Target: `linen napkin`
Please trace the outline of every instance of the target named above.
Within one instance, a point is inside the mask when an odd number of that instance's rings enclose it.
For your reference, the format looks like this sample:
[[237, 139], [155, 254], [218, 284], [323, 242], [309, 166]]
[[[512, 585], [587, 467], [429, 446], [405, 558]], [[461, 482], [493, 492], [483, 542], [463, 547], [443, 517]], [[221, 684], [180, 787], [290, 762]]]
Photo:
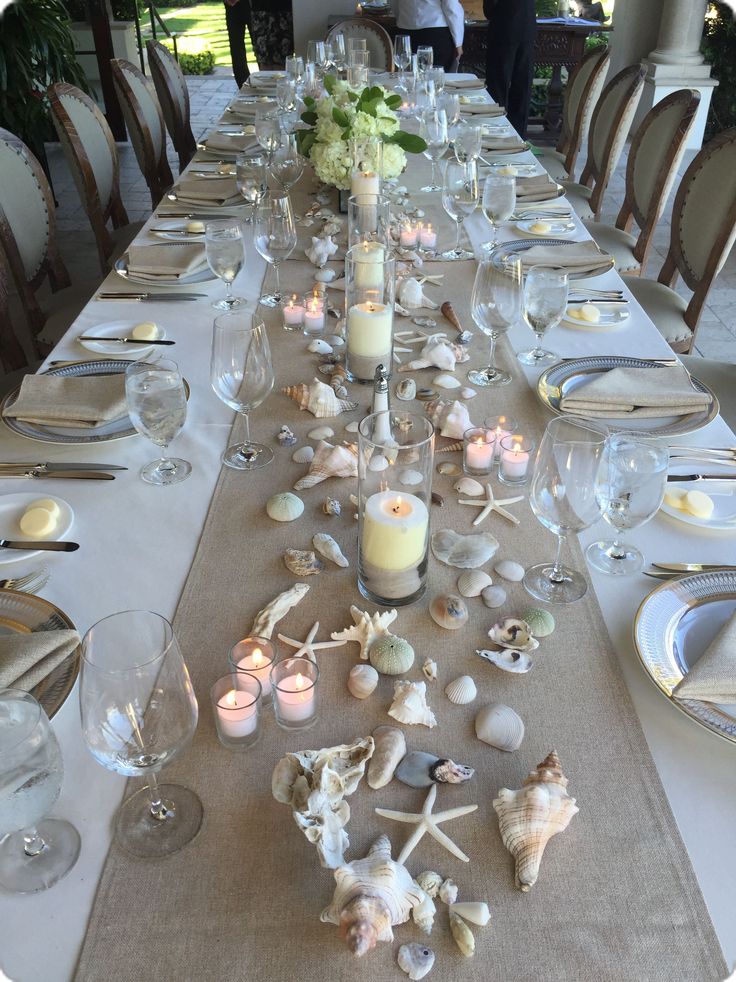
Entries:
[[461, 115], [479, 115], [492, 118], [504, 116], [506, 112], [505, 108], [493, 103], [485, 102], [465, 103], [460, 103], [460, 111]]
[[127, 416], [124, 375], [91, 376], [87, 377], [63, 377], [41, 374], [25, 376], [14, 404], [3, 409], [3, 415], [29, 422], [73, 428], [92, 428]]
[[736, 612], [722, 629], [683, 680], [675, 688], [672, 694], [681, 699], [694, 699], [718, 703], [736, 703]]
[[205, 250], [201, 244], [185, 242], [148, 245], [130, 245], [127, 254], [127, 266], [129, 274], [133, 274], [138, 278], [153, 282], [161, 279], [176, 280], [200, 271], [207, 267]]
[[254, 140], [252, 134], [248, 134], [241, 136], [232, 136], [217, 132], [213, 132], [207, 138], [205, 142], [205, 146], [207, 150], [217, 152], [223, 152], [231, 154], [237, 154], [244, 151], [255, 153], [260, 149], [258, 144]]
[[25, 634], [13, 634], [0, 637], [0, 688], [11, 687], [29, 691], [45, 678], [67, 658], [73, 653], [80, 643], [79, 634], [74, 630], [57, 630], [53, 631], [42, 631]]
[[684, 415], [703, 409], [710, 405], [711, 398], [708, 394], [696, 391], [683, 365], [649, 368], [615, 368], [597, 376], [562, 398], [560, 407], [566, 412], [590, 417], [611, 418], [649, 418]]
[[505, 136], [498, 136], [491, 134], [484, 134], [482, 140], [482, 146], [484, 150], [491, 151], [502, 151], [509, 154], [522, 152], [528, 149], [528, 144], [520, 139], [517, 135]]
[[478, 79], [465, 79], [453, 80], [445, 79], [445, 89], [456, 90], [482, 90], [486, 88], [486, 84], [484, 80]]
[[610, 267], [610, 258], [607, 253], [601, 251], [591, 239], [583, 242], [571, 242], [553, 246], [537, 245], [521, 253], [522, 265], [525, 272], [534, 266], [546, 266], [568, 270], [571, 274], [591, 272], [598, 270], [602, 271]]
[[552, 181], [546, 173], [524, 177], [516, 177], [516, 191], [517, 199], [524, 199], [532, 201], [540, 201], [558, 197], [558, 187], [556, 182]]
[[188, 178], [184, 177], [176, 186], [177, 199], [189, 201], [223, 205], [238, 194], [235, 178], [225, 176], [221, 179], [209, 178], [204, 179]]

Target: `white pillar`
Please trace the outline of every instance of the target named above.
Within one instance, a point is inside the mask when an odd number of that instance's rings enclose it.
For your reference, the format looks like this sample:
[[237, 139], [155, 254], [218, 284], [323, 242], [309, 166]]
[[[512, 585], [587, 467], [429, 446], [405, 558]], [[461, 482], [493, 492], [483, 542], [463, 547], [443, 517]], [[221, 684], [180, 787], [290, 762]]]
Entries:
[[650, 62], [666, 65], [701, 65], [705, 61], [699, 49], [703, 31], [707, 0], [664, 0], [657, 45], [648, 58]]

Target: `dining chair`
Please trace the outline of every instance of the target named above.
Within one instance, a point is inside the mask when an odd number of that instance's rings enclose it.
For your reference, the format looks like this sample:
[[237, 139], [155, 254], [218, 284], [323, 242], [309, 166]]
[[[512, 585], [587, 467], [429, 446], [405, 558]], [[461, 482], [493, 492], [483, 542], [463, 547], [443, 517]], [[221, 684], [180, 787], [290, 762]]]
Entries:
[[10, 300], [10, 281], [9, 272], [4, 262], [0, 260], [0, 377], [0, 396], [4, 395], [7, 390], [4, 384], [7, 380], [19, 372], [30, 369], [30, 362], [34, 360], [37, 353], [30, 332], [26, 338], [26, 344], [22, 345], [16, 332], [11, 311]]
[[393, 71], [393, 47], [390, 35], [380, 24], [362, 17], [354, 17], [345, 19], [337, 23], [328, 31], [325, 40], [329, 42], [336, 33], [344, 33], [347, 47], [351, 38], [364, 39], [370, 56], [370, 67], [375, 70], [384, 71]]
[[[94, 234], [103, 277], [109, 271], [110, 261], [122, 253], [142, 227], [141, 223], [131, 224], [121, 199], [119, 185], [119, 158], [113, 135], [103, 114], [93, 100], [78, 88], [68, 83], [56, 83], [48, 88], [51, 116], [63, 152]], [[111, 233], [107, 226], [111, 219], [114, 227]]]
[[[629, 289], [674, 350], [679, 353], [688, 353], [692, 349], [700, 319], [711, 285], [728, 257], [736, 236], [736, 128], [732, 128], [717, 135], [698, 152], [688, 167], [679, 184], [673, 205], [670, 243], [667, 255], [656, 281], [644, 277], [630, 279]], [[678, 294], [674, 288], [679, 274], [692, 293], [689, 301]]]
[[174, 181], [167, 159], [166, 132], [163, 116], [153, 85], [133, 64], [122, 59], [111, 59], [113, 80], [135, 155], [149, 189], [154, 209]]
[[196, 150], [196, 142], [191, 129], [189, 92], [185, 76], [182, 72], [176, 59], [166, 46], [156, 41], [150, 39], [146, 44], [150, 71], [168, 132], [178, 156], [180, 173], [187, 166]]
[[611, 177], [616, 167], [627, 138], [632, 121], [642, 94], [645, 69], [639, 64], [624, 69], [606, 84], [593, 112], [588, 136], [587, 159], [578, 182], [562, 180], [569, 203], [582, 219], [597, 218], [600, 213], [603, 197]]
[[736, 364], [717, 360], [704, 358], [697, 355], [685, 355], [680, 359], [689, 373], [707, 385], [714, 393], [718, 399], [720, 414], [723, 419], [732, 430], [736, 430]]
[[592, 113], [600, 95], [609, 69], [610, 58], [608, 48], [597, 48], [587, 53], [575, 67], [568, 79], [563, 106], [561, 132], [556, 148], [543, 148], [539, 160], [554, 180], [572, 179], [579, 152], [588, 135]]
[[[646, 264], [654, 233], [673, 185], [686, 148], [686, 138], [693, 123], [701, 96], [697, 90], [681, 89], [662, 99], [646, 115], [634, 136], [627, 161], [625, 198], [614, 225], [585, 221], [586, 226], [592, 237], [602, 249], [614, 257], [618, 271], [629, 276], [640, 276]], [[631, 234], [630, 230], [635, 221], [640, 230], [637, 238]]]

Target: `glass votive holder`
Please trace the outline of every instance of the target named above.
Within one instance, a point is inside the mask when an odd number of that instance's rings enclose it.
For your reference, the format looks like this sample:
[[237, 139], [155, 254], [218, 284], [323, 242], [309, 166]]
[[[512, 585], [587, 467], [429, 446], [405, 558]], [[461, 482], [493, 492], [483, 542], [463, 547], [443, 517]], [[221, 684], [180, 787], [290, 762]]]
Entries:
[[418, 242], [420, 250], [428, 253], [432, 253], [436, 252], [437, 244], [437, 232], [431, 223], [421, 224], [419, 231], [419, 240]]
[[283, 303], [283, 326], [286, 331], [302, 331], [304, 323], [304, 315], [305, 311], [301, 296], [293, 293], [290, 298]]
[[324, 331], [325, 327], [326, 305], [326, 295], [318, 293], [311, 292], [304, 295], [303, 333], [307, 336], [320, 336]]
[[513, 432], [518, 428], [518, 422], [513, 418], [506, 415], [497, 415], [484, 419], [484, 426], [494, 431], [496, 438], [494, 452], [494, 459], [498, 460], [500, 454], [501, 444], [501, 440]]
[[260, 682], [254, 676], [239, 672], [233, 672], [215, 681], [210, 693], [218, 738], [223, 745], [232, 749], [247, 749], [256, 743], [260, 735], [260, 715], [262, 692]]
[[403, 249], [414, 249], [418, 246], [419, 240], [419, 228], [421, 223], [409, 220], [401, 225], [399, 236], [399, 246]]
[[263, 706], [270, 706], [272, 700], [270, 676], [271, 669], [276, 660], [276, 651], [274, 643], [269, 639], [258, 636], [251, 636], [243, 639], [234, 645], [228, 655], [228, 663], [233, 672], [246, 674], [255, 677], [261, 685]]
[[390, 199], [382, 195], [368, 194], [350, 195], [348, 202], [348, 248], [374, 242], [381, 244], [387, 249], [391, 246], [390, 230], [391, 224]]
[[306, 657], [283, 659], [271, 668], [270, 678], [275, 716], [278, 725], [287, 730], [300, 730], [308, 728], [316, 722], [319, 673], [317, 665]]
[[350, 64], [347, 70], [347, 82], [349, 87], [355, 90], [361, 90], [367, 86], [368, 82], [368, 68], [364, 65]]
[[508, 485], [516, 485], [525, 484], [529, 479], [532, 460], [532, 454], [535, 448], [534, 443], [531, 439], [519, 434], [509, 434], [501, 439], [500, 444], [499, 469], [498, 476], [499, 481]]
[[483, 476], [490, 475], [493, 467], [496, 438], [495, 431], [485, 427], [472, 427], [464, 432], [463, 437], [464, 442], [463, 453], [463, 469], [466, 474], [476, 476]]

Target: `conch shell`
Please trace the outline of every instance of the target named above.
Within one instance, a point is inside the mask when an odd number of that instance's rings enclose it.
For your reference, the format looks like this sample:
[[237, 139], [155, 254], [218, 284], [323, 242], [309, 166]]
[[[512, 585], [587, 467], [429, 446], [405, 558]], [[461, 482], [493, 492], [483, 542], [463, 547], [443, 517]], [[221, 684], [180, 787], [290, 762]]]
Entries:
[[343, 412], [351, 411], [358, 407], [358, 403], [338, 398], [332, 387], [315, 378], [310, 386], [305, 383], [293, 386], [287, 386], [282, 389], [283, 393], [296, 402], [301, 410], [307, 410], [318, 418], [329, 418], [338, 416]]
[[537, 880], [542, 856], [547, 843], [552, 836], [565, 830], [574, 815], [579, 811], [573, 798], [566, 791], [568, 779], [564, 776], [557, 753], [553, 751], [523, 780], [523, 787], [518, 790], [500, 789], [498, 798], [493, 801], [493, 806], [498, 815], [500, 831], [504, 845], [514, 855], [516, 866], [516, 886], [526, 893]]
[[450, 438], [454, 440], [462, 440], [466, 430], [473, 427], [467, 407], [462, 403], [456, 400], [451, 403], [440, 399], [427, 403], [427, 414], [441, 436]]
[[400, 680], [395, 682], [393, 702], [387, 713], [398, 721], [410, 725], [424, 725], [430, 728], [434, 727], [437, 723], [436, 717], [426, 702], [426, 682], [413, 682], [406, 680]]
[[379, 941], [393, 942], [392, 926], [407, 922], [410, 916], [419, 927], [429, 933], [434, 920], [435, 906], [431, 898], [415, 882], [405, 867], [392, 859], [390, 842], [387, 836], [382, 835], [373, 843], [366, 857], [335, 869], [336, 888], [331, 904], [321, 912], [320, 921], [338, 925], [350, 951], [357, 957], [364, 955]]
[[443, 370], [452, 372], [457, 364], [469, 360], [469, 354], [463, 346], [449, 342], [444, 334], [430, 336], [423, 347], [418, 358], [400, 366], [399, 372], [408, 372], [427, 367], [436, 367]]
[[331, 234], [324, 237], [312, 237], [311, 241], [312, 243], [311, 247], [305, 250], [305, 255], [313, 265], [319, 268], [324, 267], [327, 262], [338, 250], [338, 245], [332, 241]]
[[294, 490], [304, 490], [332, 477], [357, 477], [357, 446], [353, 444], [334, 446], [324, 441], [320, 441], [315, 451], [315, 455], [310, 464], [307, 474], [298, 480], [294, 485]]
[[398, 299], [401, 305], [408, 310], [423, 308], [437, 309], [439, 305], [430, 298], [424, 294], [422, 284], [414, 277], [409, 277], [401, 280], [398, 289]]
[[371, 615], [366, 611], [361, 611], [356, 605], [351, 605], [350, 611], [354, 624], [340, 632], [332, 632], [331, 636], [332, 640], [347, 641], [357, 641], [360, 645], [360, 658], [364, 660], [368, 659], [370, 647], [377, 638], [384, 637], [391, 633], [388, 629], [398, 615], [395, 609], [389, 611], [377, 612]]

